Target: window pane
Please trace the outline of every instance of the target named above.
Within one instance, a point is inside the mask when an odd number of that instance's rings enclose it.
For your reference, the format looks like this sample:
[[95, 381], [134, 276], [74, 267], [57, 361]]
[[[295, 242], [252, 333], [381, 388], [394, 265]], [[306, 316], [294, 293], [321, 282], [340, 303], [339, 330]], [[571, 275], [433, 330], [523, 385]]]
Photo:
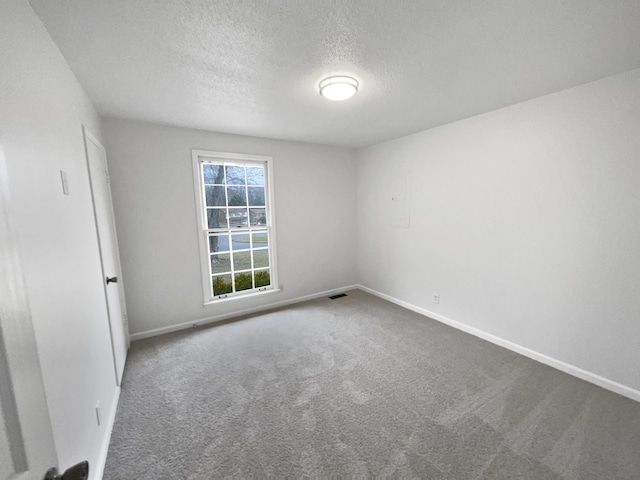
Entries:
[[232, 237], [233, 246], [233, 250], [239, 250], [250, 249], [250, 239], [248, 233], [242, 233], [240, 234], [233, 234]]
[[265, 206], [265, 196], [264, 187], [248, 187], [249, 201], [249, 206]]
[[226, 206], [225, 190], [223, 186], [205, 186], [206, 206]]
[[227, 186], [228, 204], [230, 206], [246, 206], [246, 187], [242, 186], [243, 187], [235, 186]]
[[226, 209], [214, 208], [207, 209], [208, 229], [221, 228], [228, 228], [228, 225], [226, 215]]
[[230, 272], [231, 268], [230, 253], [226, 253], [222, 254], [211, 254], [211, 270], [213, 274], [223, 273]]
[[240, 291], [249, 289], [253, 288], [252, 281], [252, 275], [250, 271], [246, 273], [240, 273], [235, 275], [235, 287], [236, 291]]
[[221, 252], [229, 252], [229, 237], [226, 233], [221, 235], [210, 235], [209, 238], [210, 253]]
[[244, 227], [248, 226], [247, 219], [247, 208], [229, 208], [229, 226], [233, 228], [238, 227]]
[[219, 157], [214, 151], [211, 156], [204, 155], [200, 156], [200, 194], [204, 204], [200, 223], [207, 242], [208, 252], [204, 252], [203, 265], [204, 272], [210, 272], [209, 279], [213, 294], [211, 298], [205, 295], [205, 300], [213, 300], [217, 297], [223, 298], [229, 295], [244, 295], [273, 287], [271, 279], [272, 270], [275, 266], [271, 265], [269, 236], [272, 226], [268, 225], [268, 218], [271, 214], [268, 193], [267, 159], [263, 162], [258, 159], [235, 155], [235, 159]]
[[270, 277], [269, 270], [263, 270], [259, 271], [255, 271], [255, 288], [262, 287], [270, 285]]
[[233, 261], [234, 271], [245, 270], [251, 270], [251, 251], [246, 251], [244, 252], [234, 252], [233, 257]]
[[263, 232], [257, 232], [252, 234], [253, 247], [256, 248], [263, 247], [267, 247], [268, 245], [268, 241], [267, 232], [265, 231]]
[[266, 212], [265, 208], [250, 208], [250, 213], [251, 225], [256, 226], [266, 226], [266, 216], [265, 212]]
[[247, 167], [246, 171], [247, 177], [247, 185], [264, 185], [264, 171], [263, 167]]
[[204, 184], [224, 184], [224, 171], [222, 165], [216, 165], [204, 163], [203, 168]]
[[213, 276], [212, 281], [213, 292], [214, 296], [224, 294], [231, 293], [233, 289], [232, 286], [232, 282], [231, 275], [220, 275], [218, 276]]
[[226, 183], [229, 185], [246, 185], [245, 172], [245, 168], [240, 166], [226, 166]]
[[253, 253], [254, 268], [263, 268], [269, 266], [269, 254], [267, 249], [262, 249], [258, 250], [254, 250]]

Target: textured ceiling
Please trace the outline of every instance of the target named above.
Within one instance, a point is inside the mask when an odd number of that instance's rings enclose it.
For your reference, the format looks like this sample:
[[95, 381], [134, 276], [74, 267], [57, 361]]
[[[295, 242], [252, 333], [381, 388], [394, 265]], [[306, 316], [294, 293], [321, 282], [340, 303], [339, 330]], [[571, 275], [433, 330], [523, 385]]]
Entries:
[[[223, 132], [353, 147], [365, 146], [467, 117], [611, 75], [640, 68], [640, 0], [434, 0], [412, 1], [372, 0], [313, 0], [249, 1], [225, 0], [32, 0], [30, 2], [101, 114]], [[329, 102], [317, 93], [317, 82], [330, 73], [352, 73], [361, 83], [360, 93], [348, 102]]]

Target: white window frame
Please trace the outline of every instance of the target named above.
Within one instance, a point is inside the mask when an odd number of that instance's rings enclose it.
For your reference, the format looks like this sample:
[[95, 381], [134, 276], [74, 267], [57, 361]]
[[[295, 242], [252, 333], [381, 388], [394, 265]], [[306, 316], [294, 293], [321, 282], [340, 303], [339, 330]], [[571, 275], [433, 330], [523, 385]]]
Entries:
[[[194, 179], [194, 185], [197, 213], [197, 222], [200, 256], [204, 305], [245, 298], [279, 291], [276, 264], [276, 240], [274, 207], [273, 160], [270, 156], [201, 150], [192, 150], [192, 160]], [[269, 257], [270, 282], [269, 286], [240, 291], [216, 296], [213, 296], [211, 263], [209, 248], [209, 233], [214, 231], [208, 228], [206, 213], [206, 204], [202, 164], [208, 161], [253, 164], [260, 164], [264, 166], [265, 208], [266, 226], [260, 226], [261, 231], [266, 227], [269, 243], [268, 247]], [[250, 225], [240, 231], [250, 231]]]

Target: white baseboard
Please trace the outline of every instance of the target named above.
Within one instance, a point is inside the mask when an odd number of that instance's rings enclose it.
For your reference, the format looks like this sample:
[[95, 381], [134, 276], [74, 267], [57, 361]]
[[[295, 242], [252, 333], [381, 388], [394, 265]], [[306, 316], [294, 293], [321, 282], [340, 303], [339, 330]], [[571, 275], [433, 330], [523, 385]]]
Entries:
[[195, 326], [205, 325], [249, 314], [257, 313], [268, 310], [298, 303], [326, 296], [332, 295], [346, 291], [359, 288], [359, 285], [350, 285], [339, 288], [299, 297], [283, 301], [267, 304], [252, 308], [235, 311], [211, 317], [200, 319], [160, 328], [137, 333], [130, 335], [130, 340], [134, 341], [187, 329], [192, 328]]
[[116, 393], [112, 402], [110, 416], [106, 419], [105, 430], [105, 434], [99, 454], [97, 465], [90, 465], [90, 477], [94, 480], [101, 480], [103, 477], [104, 470], [106, 463], [109, 445], [116, 417], [121, 389], [120, 387], [116, 387]]
[[606, 389], [636, 401], [640, 402], [640, 391], [593, 373], [522, 346], [439, 314], [398, 299], [389, 295], [382, 293], [362, 285], [356, 286], [363, 291], [445, 324], [515, 352], [566, 373]]

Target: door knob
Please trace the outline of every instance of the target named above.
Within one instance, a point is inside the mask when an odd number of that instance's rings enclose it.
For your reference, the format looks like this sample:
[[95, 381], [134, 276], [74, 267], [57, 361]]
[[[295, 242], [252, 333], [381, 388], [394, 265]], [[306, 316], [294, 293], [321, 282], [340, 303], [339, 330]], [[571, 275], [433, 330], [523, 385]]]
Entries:
[[116, 283], [118, 282], [118, 278], [116, 277], [106, 277], [106, 284], [108, 285], [110, 283]]
[[87, 480], [89, 472], [89, 464], [86, 460], [73, 466], [68, 469], [61, 475], [59, 474], [57, 469], [53, 468], [49, 469], [45, 475], [44, 480]]

